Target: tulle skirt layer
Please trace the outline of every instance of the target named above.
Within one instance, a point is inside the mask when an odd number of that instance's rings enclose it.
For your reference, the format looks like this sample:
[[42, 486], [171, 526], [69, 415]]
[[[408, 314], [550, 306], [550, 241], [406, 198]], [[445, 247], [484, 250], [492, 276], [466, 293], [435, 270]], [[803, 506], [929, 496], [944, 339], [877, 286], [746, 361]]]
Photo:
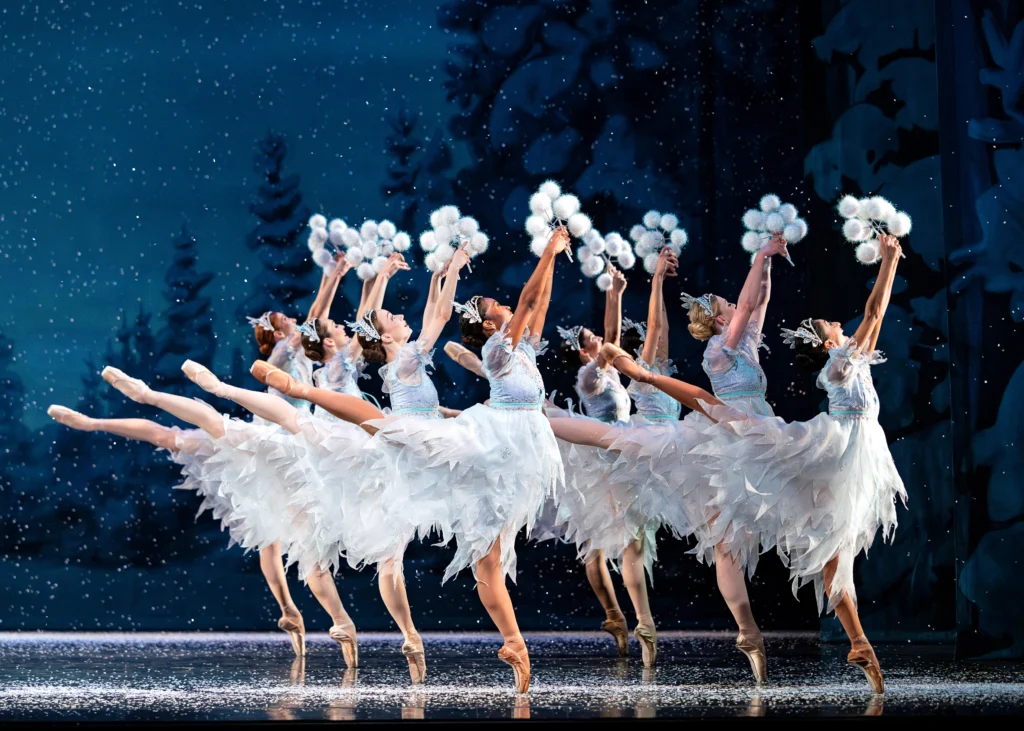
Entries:
[[707, 408], [727, 437], [709, 442], [701, 448], [701, 459], [713, 458], [719, 467], [712, 479], [718, 516], [713, 525], [705, 524], [695, 531], [699, 551], [707, 555], [719, 543], [748, 568], [756, 559], [751, 548], [752, 537], [758, 539], [762, 551], [775, 547], [789, 564], [794, 592], [805, 583], [814, 583], [820, 612], [825, 594], [822, 571], [827, 563], [838, 556], [837, 571], [828, 595], [829, 611], [847, 594], [856, 602], [852, 567], [856, 555], [870, 547], [880, 527], [885, 540], [897, 527], [895, 499], [898, 495], [905, 503], [906, 492], [889, 451], [884, 432], [874, 416], [836, 416], [821, 414], [806, 422], [786, 422], [780, 418], [741, 414], [728, 406]]
[[369, 423], [379, 428], [372, 445], [404, 475], [402, 493], [414, 496], [411, 506], [416, 513], [412, 519], [420, 530], [428, 521], [448, 540], [454, 537], [457, 544], [456, 555], [445, 571], [444, 581], [487, 556], [495, 542], [500, 539], [503, 571], [515, 580], [516, 571], [515, 536], [522, 528], [532, 531], [547, 498], [558, 494], [564, 479], [559, 448], [547, 420], [539, 410], [508, 409], [475, 404], [453, 419], [387, 418]]

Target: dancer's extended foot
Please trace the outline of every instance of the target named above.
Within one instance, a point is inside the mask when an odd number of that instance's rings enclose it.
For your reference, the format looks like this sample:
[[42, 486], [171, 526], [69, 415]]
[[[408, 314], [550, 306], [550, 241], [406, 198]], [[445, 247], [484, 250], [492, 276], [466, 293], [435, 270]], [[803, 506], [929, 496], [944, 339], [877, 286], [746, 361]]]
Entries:
[[766, 654], [762, 635], [758, 632], [745, 634], [741, 632], [737, 637], [735, 645], [748, 659], [755, 681], [759, 685], [766, 682]]
[[520, 693], [527, 693], [530, 683], [530, 662], [525, 642], [520, 636], [515, 639], [506, 642], [498, 653], [499, 659], [511, 666], [514, 672], [516, 691]]
[[93, 423], [94, 419], [81, 413], [60, 405], [50, 405], [46, 413], [52, 418], [59, 423], [70, 428], [83, 431], [94, 431]]
[[222, 396], [223, 385], [219, 378], [203, 365], [191, 360], [186, 360], [181, 367], [182, 372], [192, 381], [205, 391], [217, 396]]
[[861, 669], [875, 694], [884, 694], [884, 679], [879, 664], [872, 647], [865, 636], [861, 636], [852, 641], [852, 647], [847, 659], [848, 663], [855, 665]]
[[426, 670], [423, 641], [417, 632], [411, 632], [403, 644], [401, 649], [402, 653], [408, 660], [410, 675], [413, 684], [420, 684], [424, 682]]
[[652, 383], [654, 376], [651, 372], [636, 363], [634, 357], [621, 348], [613, 344], [607, 343], [601, 348], [601, 355], [605, 361], [621, 373], [635, 381], [643, 383]]
[[603, 621], [601, 625], [601, 630], [612, 635], [617, 647], [619, 657], [628, 657], [628, 629], [625, 617], [620, 619], [614, 619], [610, 618]]
[[358, 646], [356, 629], [353, 623], [350, 621], [344, 624], [336, 624], [329, 629], [329, 636], [337, 642], [341, 648], [347, 668], [358, 668]]
[[148, 397], [151, 392], [149, 386], [139, 379], [132, 378], [117, 368], [106, 366], [100, 374], [105, 381], [128, 398], [139, 403], [147, 403]]
[[307, 394], [308, 386], [299, 382], [283, 371], [265, 361], [256, 360], [251, 367], [250, 373], [258, 380], [265, 385], [276, 390], [282, 394], [298, 398], [304, 398]]
[[649, 668], [655, 665], [657, 657], [657, 635], [654, 625], [638, 625], [634, 630], [634, 635], [641, 645], [642, 655], [644, 666]]
[[278, 628], [288, 634], [294, 651], [297, 658], [305, 657], [306, 652], [304, 623], [301, 615], [297, 609], [293, 608], [289, 608], [284, 610], [282, 617], [278, 620]]

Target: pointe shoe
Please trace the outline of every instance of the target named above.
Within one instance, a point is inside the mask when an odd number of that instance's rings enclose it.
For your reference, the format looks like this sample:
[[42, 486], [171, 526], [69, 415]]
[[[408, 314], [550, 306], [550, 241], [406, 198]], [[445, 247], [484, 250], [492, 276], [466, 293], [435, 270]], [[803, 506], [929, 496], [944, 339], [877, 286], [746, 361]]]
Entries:
[[265, 361], [257, 360], [251, 367], [250, 372], [255, 378], [265, 385], [287, 396], [301, 398], [306, 395], [307, 386], [299, 382], [283, 371]]
[[736, 638], [735, 646], [747, 657], [756, 683], [760, 685], [766, 682], [767, 675], [766, 670], [766, 656], [763, 637], [759, 634], [747, 636], [741, 633]]
[[648, 370], [637, 364], [634, 357], [618, 346], [608, 343], [601, 347], [601, 355], [607, 363], [620, 372], [633, 380], [643, 383], [652, 383], [653, 375]]
[[70, 428], [83, 431], [91, 431], [91, 426], [92, 418], [66, 407], [58, 405], [50, 405], [46, 413], [52, 418], [59, 423]]
[[617, 647], [619, 657], [628, 657], [628, 629], [624, 619], [620, 621], [606, 619], [601, 624], [600, 629], [612, 635]]
[[634, 630], [634, 637], [640, 642], [642, 653], [643, 663], [645, 667], [649, 668], [654, 666], [657, 658], [657, 638], [654, 626], [637, 626]]
[[424, 651], [422, 641], [418, 634], [414, 634], [402, 644], [401, 651], [408, 661], [411, 680], [413, 684], [422, 684], [425, 678], [426, 670]]
[[306, 655], [305, 636], [304, 624], [300, 615], [297, 620], [283, 615], [278, 622], [278, 628], [288, 634], [295, 654], [297, 658], [301, 658]]
[[853, 646], [847, 658], [847, 662], [860, 668], [864, 674], [875, 694], [884, 694], [884, 679], [879, 664], [872, 647], [865, 638], [859, 638], [853, 642]]
[[194, 383], [204, 390], [214, 395], [220, 396], [219, 390], [223, 385], [217, 376], [204, 366], [191, 360], [186, 360], [181, 367], [182, 372]]
[[358, 646], [355, 625], [350, 623], [346, 625], [335, 625], [330, 628], [329, 632], [329, 636], [337, 642], [341, 647], [347, 668], [358, 668]]
[[145, 403], [145, 399], [151, 390], [148, 385], [138, 379], [132, 378], [120, 370], [111, 366], [107, 366], [102, 370], [101, 375], [105, 381], [128, 398], [139, 403]]
[[529, 659], [525, 645], [522, 651], [518, 652], [510, 648], [507, 643], [498, 651], [498, 658], [512, 667], [515, 677], [515, 684], [517, 693], [526, 693], [529, 688], [531, 676], [530, 670]]

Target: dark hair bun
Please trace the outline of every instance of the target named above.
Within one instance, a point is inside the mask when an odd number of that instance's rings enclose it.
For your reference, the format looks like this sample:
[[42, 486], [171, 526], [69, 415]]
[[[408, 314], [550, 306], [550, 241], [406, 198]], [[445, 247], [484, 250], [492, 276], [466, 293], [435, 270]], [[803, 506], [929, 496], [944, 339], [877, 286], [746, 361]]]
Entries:
[[580, 353], [580, 351], [574, 348], [567, 341], [562, 341], [560, 349], [560, 353], [563, 364], [572, 368], [579, 368], [582, 364]]
[[828, 352], [823, 345], [814, 345], [801, 340], [796, 343], [795, 352], [795, 361], [798, 366], [807, 371], [813, 372], [821, 370], [827, 363], [829, 358]]
[[471, 321], [467, 315], [463, 314], [460, 318], [459, 323], [462, 342], [468, 347], [478, 349], [482, 348], [488, 338], [483, 328], [483, 323]]
[[381, 363], [386, 362], [387, 358], [387, 353], [383, 343], [378, 340], [370, 340], [361, 334], [357, 337], [362, 350], [362, 357], [367, 361]]

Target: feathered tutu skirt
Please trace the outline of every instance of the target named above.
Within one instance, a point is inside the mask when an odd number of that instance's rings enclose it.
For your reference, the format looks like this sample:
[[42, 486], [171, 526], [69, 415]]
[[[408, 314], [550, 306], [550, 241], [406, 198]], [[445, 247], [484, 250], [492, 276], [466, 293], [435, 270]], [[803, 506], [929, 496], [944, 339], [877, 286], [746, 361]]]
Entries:
[[[307, 518], [290, 505], [289, 489], [279, 467], [283, 456], [279, 449], [268, 449], [268, 444], [280, 444], [282, 440], [295, 438], [279, 427], [265, 422], [250, 422], [224, 416], [225, 434], [219, 438], [197, 436], [190, 430], [178, 433], [178, 448], [171, 458], [183, 466], [182, 474], [187, 478], [179, 488], [196, 490], [203, 498], [199, 513], [209, 509], [229, 533], [232, 544], [237, 543], [247, 550], [264, 548], [279, 541], [285, 551], [292, 544], [297, 533], [307, 529]], [[290, 452], [286, 459], [294, 459]]]
[[389, 417], [368, 423], [379, 428], [370, 447], [381, 450], [382, 459], [390, 460], [403, 478], [402, 494], [412, 496], [409, 506], [415, 515], [410, 520], [422, 527], [427, 520], [448, 540], [454, 537], [458, 548], [444, 575], [443, 582], [486, 557], [497, 539], [501, 539], [502, 568], [514, 581], [516, 569], [515, 537], [522, 528], [532, 531], [548, 496], [556, 495], [564, 480], [558, 445], [546, 419], [539, 410], [475, 405], [452, 419], [432, 419]]
[[853, 581], [853, 565], [856, 555], [870, 547], [879, 528], [887, 539], [897, 526], [895, 499], [898, 495], [905, 503], [906, 492], [889, 451], [885, 435], [875, 416], [819, 414], [807, 422], [787, 422], [780, 418], [743, 414], [727, 406], [704, 406], [727, 437], [707, 442], [701, 449], [703, 459], [712, 458], [718, 466], [712, 479], [718, 516], [713, 525], [705, 524], [697, 529], [698, 552], [710, 553], [719, 542], [738, 560], [748, 567], [757, 560], [750, 549], [752, 537], [759, 540], [762, 551], [776, 547], [790, 569], [794, 594], [803, 584], [814, 583], [819, 612], [826, 595], [822, 571], [827, 563], [838, 556], [836, 575], [827, 594], [829, 611], [846, 595], [857, 601]]

